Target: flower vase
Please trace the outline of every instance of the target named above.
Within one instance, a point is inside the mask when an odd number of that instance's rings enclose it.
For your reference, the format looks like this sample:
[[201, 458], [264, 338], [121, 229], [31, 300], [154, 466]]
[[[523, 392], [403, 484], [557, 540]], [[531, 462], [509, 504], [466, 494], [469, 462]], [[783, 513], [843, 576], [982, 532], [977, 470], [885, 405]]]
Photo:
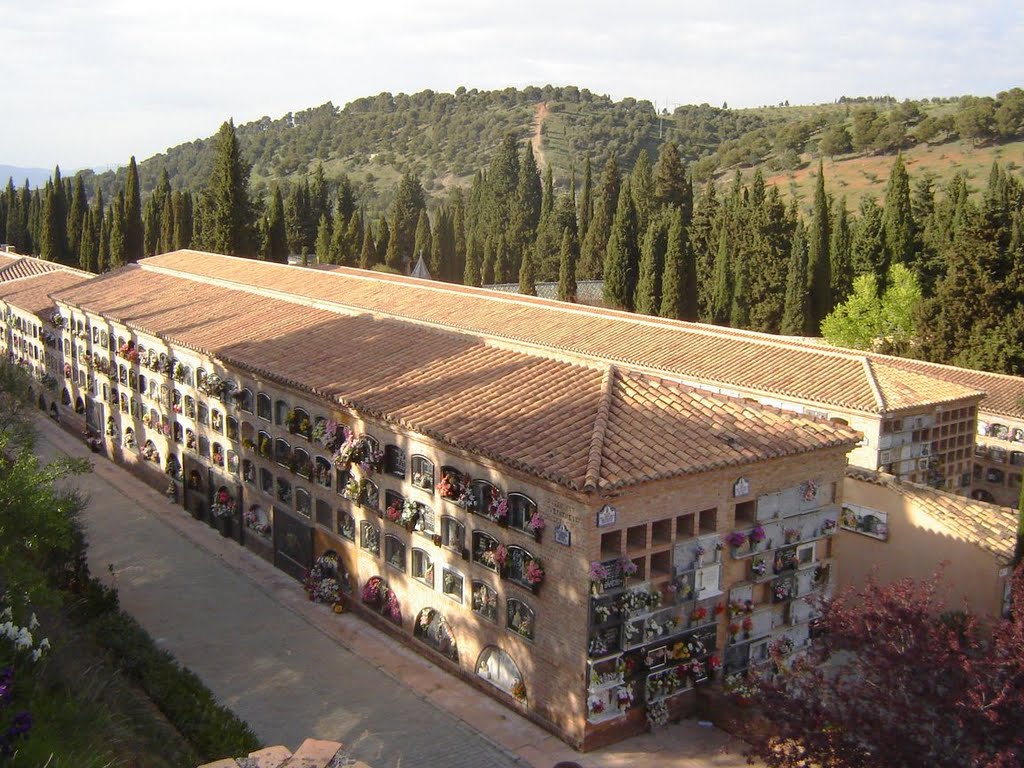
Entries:
[[591, 595], [596, 596], [600, 595], [602, 590], [601, 591], [601, 586], [599, 582], [591, 581]]
[[731, 556], [734, 560], [741, 558], [741, 551], [740, 547], [733, 546], [731, 549]]

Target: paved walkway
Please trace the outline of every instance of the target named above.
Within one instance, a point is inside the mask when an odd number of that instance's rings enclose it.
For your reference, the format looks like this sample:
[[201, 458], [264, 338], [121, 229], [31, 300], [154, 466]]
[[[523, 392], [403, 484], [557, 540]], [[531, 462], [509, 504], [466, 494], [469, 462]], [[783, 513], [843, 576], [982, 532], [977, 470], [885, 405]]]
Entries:
[[349, 754], [376, 768], [478, 768], [482, 766], [529, 766], [549, 768], [559, 761], [575, 761], [585, 768], [738, 768], [745, 765], [740, 744], [720, 731], [688, 721], [587, 754], [578, 754], [555, 737], [440, 669], [351, 614], [335, 615], [325, 606], [309, 602], [298, 583], [257, 556], [186, 514], [183, 510], [105, 458], [89, 454], [85, 446], [47, 420], [39, 420], [39, 454], [49, 458], [59, 451], [93, 459], [94, 472], [73, 482], [91, 497], [84, 515], [92, 573], [117, 586], [123, 607], [139, 620], [156, 641], [197, 674], [221, 701], [249, 723], [263, 742], [297, 747], [306, 737], [343, 741]]

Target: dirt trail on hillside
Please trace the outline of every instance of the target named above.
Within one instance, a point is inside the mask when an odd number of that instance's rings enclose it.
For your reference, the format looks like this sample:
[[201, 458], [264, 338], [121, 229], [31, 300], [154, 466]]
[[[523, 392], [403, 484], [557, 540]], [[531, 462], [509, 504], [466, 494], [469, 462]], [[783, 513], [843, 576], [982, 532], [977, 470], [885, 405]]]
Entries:
[[542, 144], [542, 126], [549, 113], [548, 102], [542, 102], [537, 105], [533, 121], [533, 131], [531, 139], [532, 150], [539, 169], [543, 170], [547, 164]]

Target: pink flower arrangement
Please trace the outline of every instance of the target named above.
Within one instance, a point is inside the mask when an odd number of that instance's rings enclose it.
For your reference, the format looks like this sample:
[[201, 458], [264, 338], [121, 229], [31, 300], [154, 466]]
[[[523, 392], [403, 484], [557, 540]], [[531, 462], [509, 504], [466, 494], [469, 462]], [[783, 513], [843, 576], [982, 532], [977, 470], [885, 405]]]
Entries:
[[499, 544], [493, 551], [493, 560], [498, 569], [503, 568], [508, 558], [508, 551], [504, 544]]
[[626, 557], [622, 557], [617, 561], [623, 576], [629, 576], [635, 574], [638, 570], [638, 566], [630, 559]]
[[590, 563], [589, 577], [592, 582], [600, 582], [607, 578], [609, 574], [607, 567], [601, 563], [596, 561]]
[[401, 505], [396, 502], [388, 506], [385, 512], [385, 517], [392, 522], [397, 522], [401, 516]]
[[742, 547], [747, 541], [747, 535], [738, 531], [733, 531], [727, 535], [725, 539], [727, 544], [731, 547]]
[[749, 535], [750, 542], [757, 543], [763, 541], [766, 537], [766, 532], [762, 525], [758, 524], [752, 530]]
[[544, 530], [546, 522], [539, 512], [531, 517], [528, 524], [530, 529], [535, 531]]
[[538, 585], [542, 583], [544, 579], [544, 571], [537, 560], [530, 560], [526, 563], [525, 574], [526, 580], [532, 585]]

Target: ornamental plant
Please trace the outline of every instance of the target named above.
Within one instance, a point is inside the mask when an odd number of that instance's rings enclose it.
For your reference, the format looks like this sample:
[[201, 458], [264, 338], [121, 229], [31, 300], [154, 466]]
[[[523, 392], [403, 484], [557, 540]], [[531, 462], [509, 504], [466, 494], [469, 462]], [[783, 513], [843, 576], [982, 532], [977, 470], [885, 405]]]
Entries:
[[532, 585], [540, 585], [544, 579], [545, 573], [538, 560], [532, 559], [526, 563], [525, 572], [525, 579]]
[[[965, 610], [947, 611], [950, 589], [939, 572], [923, 582], [904, 579], [883, 586], [870, 576], [862, 589], [845, 588], [829, 600], [819, 600], [821, 634], [803, 656], [783, 665], [780, 656], [775, 657], [782, 674], [760, 676], [755, 700], [768, 726], [745, 734], [754, 755], [772, 768], [823, 765], [844, 768], [866, 766], [1009, 767], [1024, 765], [1024, 612], [1015, 609], [1006, 617], [982, 618]], [[1024, 572], [1019, 565], [1012, 577], [1010, 605], [1024, 605]]]
[[600, 562], [596, 561], [590, 562], [589, 577], [591, 582], [601, 582], [607, 578], [609, 574], [608, 568]]
[[749, 535], [749, 538], [752, 543], [759, 543], [765, 540], [766, 534], [764, 527], [758, 523], [752, 530]]
[[535, 512], [531, 517], [528, 523], [529, 528], [534, 531], [539, 531], [544, 529], [546, 524], [544, 519], [539, 512]]
[[747, 541], [747, 536], [743, 532], [737, 531], [732, 531], [725, 538], [726, 544], [733, 548], [738, 548], [743, 546]]
[[638, 572], [638, 566], [630, 559], [626, 557], [620, 557], [617, 562], [620, 569], [624, 576], [631, 576]]

